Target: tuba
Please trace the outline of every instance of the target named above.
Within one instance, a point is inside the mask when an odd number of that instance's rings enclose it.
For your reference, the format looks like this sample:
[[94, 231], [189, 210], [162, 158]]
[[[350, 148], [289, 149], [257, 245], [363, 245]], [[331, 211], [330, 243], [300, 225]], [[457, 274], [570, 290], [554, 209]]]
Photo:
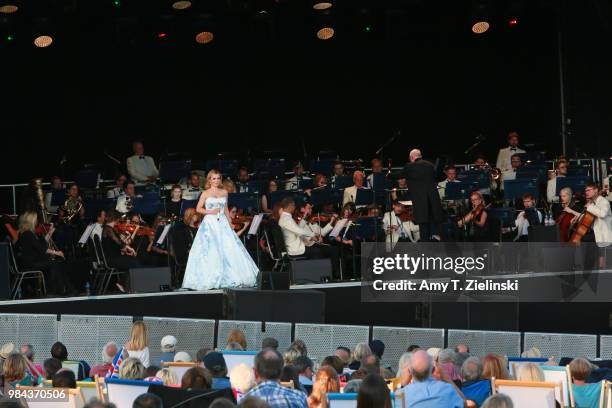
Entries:
[[41, 177], [34, 179], [32, 184], [35, 190], [36, 198], [40, 211], [41, 218], [39, 222], [46, 224], [48, 223], [48, 211], [46, 207], [44, 194], [42, 186], [43, 181]]

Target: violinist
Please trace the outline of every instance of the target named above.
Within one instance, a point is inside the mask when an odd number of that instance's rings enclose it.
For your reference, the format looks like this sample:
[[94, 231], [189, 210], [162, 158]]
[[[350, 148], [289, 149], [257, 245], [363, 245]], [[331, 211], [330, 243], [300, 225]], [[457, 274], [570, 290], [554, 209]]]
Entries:
[[397, 242], [416, 242], [420, 239], [419, 234], [419, 227], [412, 220], [406, 207], [401, 203], [395, 200], [392, 205], [392, 211], [386, 212], [383, 217], [383, 229], [386, 237], [387, 249], [391, 251]]
[[560, 237], [560, 242], [568, 242], [569, 239], [570, 227], [581, 214], [583, 206], [581, 203], [574, 199], [572, 190], [568, 187], [562, 188], [559, 193], [559, 202], [552, 205], [552, 213], [556, 224], [559, 225]]
[[[121, 239], [119, 235], [115, 230], [115, 227], [122, 216], [115, 210], [110, 210], [107, 214], [107, 222], [102, 231], [102, 247], [107, 261], [110, 266], [120, 271], [126, 272], [130, 269], [140, 267], [141, 263], [136, 256], [136, 251], [128, 244]], [[117, 287], [121, 292], [125, 292], [125, 280], [117, 283]]]
[[279, 186], [277, 180], [271, 179], [268, 184], [267, 192], [261, 196], [261, 202], [262, 212], [267, 213], [272, 213], [271, 198], [271, 194], [279, 190]]
[[483, 195], [479, 192], [475, 191], [470, 195], [470, 200], [472, 208], [470, 212], [463, 217], [458, 222], [458, 226], [465, 229], [467, 241], [486, 241], [488, 237], [489, 224], [488, 223], [488, 216], [484, 202]]
[[170, 197], [166, 202], [166, 215], [168, 218], [176, 220], [180, 217], [182, 202], [183, 204], [182, 189], [178, 183], [172, 186]]
[[528, 241], [528, 228], [532, 225], [538, 225], [542, 223], [542, 213], [536, 209], [534, 197], [531, 193], [525, 193], [522, 198], [524, 210], [519, 213], [515, 222], [517, 229], [517, 234], [513, 241], [526, 242]]
[[160, 213], [155, 219], [152, 228], [145, 232], [145, 234], [148, 239], [148, 244], [146, 248], [146, 253], [147, 255], [144, 259], [144, 263], [149, 265], [162, 267], [163, 266], [168, 266], [168, 258], [169, 254], [167, 242], [166, 238], [159, 244], [157, 243], [167, 224], [167, 219]]
[[231, 223], [235, 232], [240, 237], [247, 231], [252, 219], [253, 218], [238, 215], [238, 208], [232, 204], [228, 206]]
[[359, 242], [354, 235], [355, 225], [354, 223], [357, 218], [356, 208], [353, 202], [349, 202], [342, 207], [340, 218], [335, 222], [344, 224], [337, 235], [333, 237], [334, 241], [333, 240], [334, 245], [338, 247], [340, 251], [340, 255], [344, 277], [354, 277], [358, 276], [359, 272], [357, 265], [353, 262], [355, 259], [356, 253], [360, 248]]
[[35, 212], [26, 212], [19, 217], [19, 233], [16, 247], [20, 256], [22, 266], [27, 270], [39, 270], [43, 271], [48, 291], [48, 294], [67, 295], [75, 295], [77, 292], [70, 281], [69, 276], [64, 260], [64, 253], [51, 247], [51, 236], [55, 230], [51, 227], [42, 239], [35, 234], [38, 217]]
[[[314, 238], [305, 245], [310, 246], [317, 242], [319, 243], [323, 242], [323, 238], [329, 234], [332, 231], [334, 222], [337, 218], [337, 214], [325, 215], [318, 214], [313, 216], [312, 212], [313, 208], [312, 203], [304, 202], [299, 205], [294, 217], [300, 227], [309, 230], [313, 232]], [[326, 223], [324, 227], [320, 227], [322, 223]]]
[[125, 186], [125, 189], [122, 195], [118, 197], [116, 206], [115, 210], [123, 215], [131, 212], [134, 206], [134, 200], [136, 199], [135, 184], [133, 181], [128, 181]]

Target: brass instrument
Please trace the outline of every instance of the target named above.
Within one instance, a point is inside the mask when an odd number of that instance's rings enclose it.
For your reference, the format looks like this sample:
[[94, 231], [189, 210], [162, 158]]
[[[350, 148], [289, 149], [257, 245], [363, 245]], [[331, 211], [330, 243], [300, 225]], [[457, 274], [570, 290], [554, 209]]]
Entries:
[[77, 215], [79, 214], [83, 207], [82, 199], [79, 197], [75, 199], [68, 197], [65, 201], [60, 208], [64, 213], [62, 221], [67, 224], [72, 222]]
[[126, 194], [125, 199], [125, 206], [127, 210], [127, 212], [131, 212], [133, 210], [134, 206], [134, 202], [133, 198], [129, 195]]
[[502, 170], [496, 167], [490, 167], [489, 169], [489, 173], [492, 180], [496, 181], [500, 180], [502, 176]]
[[44, 193], [42, 187], [42, 178], [37, 178], [33, 180], [33, 186], [36, 191], [36, 196], [40, 208], [40, 212], [42, 219], [39, 221], [43, 224], [47, 224], [48, 220], [47, 215], [48, 215], [48, 211], [46, 207]]

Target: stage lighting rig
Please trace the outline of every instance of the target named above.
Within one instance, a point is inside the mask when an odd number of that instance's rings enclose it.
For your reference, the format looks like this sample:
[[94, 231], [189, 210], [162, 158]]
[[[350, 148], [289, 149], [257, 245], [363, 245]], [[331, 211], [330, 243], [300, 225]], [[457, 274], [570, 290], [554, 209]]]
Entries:
[[328, 40], [334, 37], [335, 33], [333, 17], [331, 7], [326, 9], [315, 9], [315, 29], [316, 37], [321, 40]]

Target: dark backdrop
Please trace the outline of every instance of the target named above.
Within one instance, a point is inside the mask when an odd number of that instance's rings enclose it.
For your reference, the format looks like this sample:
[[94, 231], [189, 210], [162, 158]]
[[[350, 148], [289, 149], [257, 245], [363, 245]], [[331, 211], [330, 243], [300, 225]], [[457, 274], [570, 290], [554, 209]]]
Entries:
[[[214, 157], [218, 151], [237, 152], [241, 158], [260, 156], [263, 149], [280, 149], [292, 158], [315, 157], [318, 150], [331, 147], [345, 158], [371, 159], [378, 147], [398, 129], [402, 134], [386, 152], [396, 163], [405, 161], [410, 147], [420, 147], [428, 157], [451, 156], [457, 163], [472, 159], [461, 154], [479, 133], [488, 138], [477, 151], [486, 153], [493, 161], [509, 130], [518, 129], [523, 142], [560, 154], [560, 94], [557, 33], [561, 27], [566, 85], [567, 114], [571, 119], [568, 154], [610, 155], [612, 126], [610, 99], [612, 85], [609, 52], [609, 7], [600, 1], [574, 2], [560, 10], [555, 2], [528, 2], [516, 28], [509, 28], [501, 15], [488, 34], [475, 36], [469, 30], [469, 0], [427, 6], [421, 4], [422, 22], [408, 10], [396, 22], [385, 9], [378, 10], [373, 35], [361, 35], [347, 9], [338, 8], [337, 37], [325, 42], [313, 39], [309, 7], [288, 7], [275, 15], [274, 34], [267, 40], [249, 36], [248, 27], [228, 23], [209, 46], [198, 46], [190, 39], [171, 34], [166, 41], [140, 41], [129, 45], [113, 29], [116, 16], [101, 10], [97, 20], [83, 15], [84, 10], [60, 22], [56, 43], [46, 49], [37, 49], [25, 41], [0, 50], [4, 73], [2, 89], [3, 117], [0, 127], [6, 152], [0, 166], [0, 182], [22, 182], [33, 176], [60, 173], [59, 162], [66, 155], [65, 177], [85, 162], [108, 163], [101, 154], [105, 150], [122, 159], [129, 153], [131, 139], [144, 139], [149, 154], [159, 158], [165, 151], [187, 151], [202, 157]], [[154, 35], [137, 26], [142, 38]]]

